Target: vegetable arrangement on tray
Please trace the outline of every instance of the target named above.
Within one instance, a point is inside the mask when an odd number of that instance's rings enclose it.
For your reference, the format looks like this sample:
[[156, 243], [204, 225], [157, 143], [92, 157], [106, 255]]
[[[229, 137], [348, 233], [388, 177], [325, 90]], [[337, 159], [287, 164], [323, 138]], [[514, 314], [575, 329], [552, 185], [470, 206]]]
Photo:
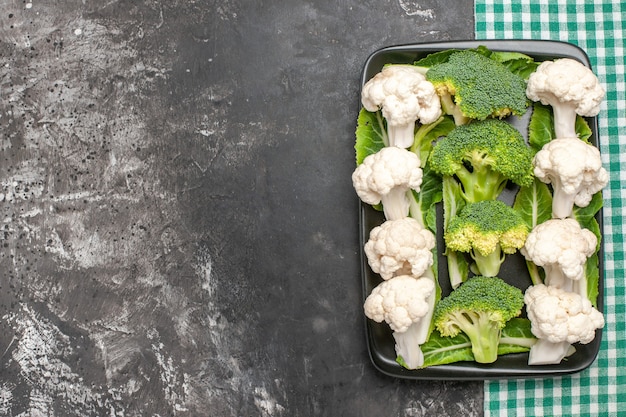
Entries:
[[[409, 370], [464, 361], [493, 364], [498, 356], [529, 351], [528, 365], [558, 364], [574, 352], [576, 344], [590, 343], [605, 321], [597, 307], [601, 229], [595, 217], [603, 205], [601, 191], [609, 181], [597, 148], [589, 142], [591, 132], [585, 118], [597, 115], [605, 92], [591, 69], [569, 57], [540, 62], [519, 52], [495, 52], [483, 46], [471, 49], [451, 49], [433, 53], [411, 64], [389, 64], [363, 85], [356, 134], [356, 168], [352, 176], [354, 188], [362, 202], [384, 212], [384, 222], [371, 230], [363, 249], [369, 266], [381, 279], [364, 301], [364, 314], [373, 321], [386, 324], [391, 328], [398, 363]], [[516, 253], [523, 255], [532, 285], [520, 289], [499, 276], [501, 267], [507, 256]], [[527, 140], [509, 121], [528, 113]], [[445, 256], [447, 277], [439, 277], [438, 251]], [[503, 190], [515, 188], [514, 200], [503, 201]], [[443, 233], [443, 246], [437, 244], [436, 233]], [[441, 291], [444, 279], [451, 291]], [[437, 206], [443, 207], [439, 225]]]

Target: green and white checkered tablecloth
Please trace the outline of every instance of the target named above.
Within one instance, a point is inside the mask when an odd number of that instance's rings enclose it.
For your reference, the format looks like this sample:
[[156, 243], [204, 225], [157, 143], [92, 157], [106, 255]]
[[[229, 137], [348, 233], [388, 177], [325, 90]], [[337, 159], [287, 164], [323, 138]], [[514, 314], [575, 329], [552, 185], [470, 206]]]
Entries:
[[485, 401], [484, 406], [485, 416], [626, 416], [626, 336], [624, 258], [624, 237], [626, 230], [624, 223], [626, 193], [622, 181], [626, 179], [626, 153], [621, 153], [619, 149], [626, 149], [626, 110], [624, 62], [624, 38], [626, 34], [626, 0], [512, 0], [475, 0], [475, 30], [477, 39], [543, 39], [567, 41], [583, 48], [589, 55], [594, 71], [605, 85], [607, 93], [599, 118], [600, 147], [604, 163], [610, 174], [610, 183], [604, 191], [605, 203], [604, 213], [605, 281], [605, 314], [606, 322], [599, 356], [591, 367], [578, 374], [550, 379], [488, 381], [484, 385]]

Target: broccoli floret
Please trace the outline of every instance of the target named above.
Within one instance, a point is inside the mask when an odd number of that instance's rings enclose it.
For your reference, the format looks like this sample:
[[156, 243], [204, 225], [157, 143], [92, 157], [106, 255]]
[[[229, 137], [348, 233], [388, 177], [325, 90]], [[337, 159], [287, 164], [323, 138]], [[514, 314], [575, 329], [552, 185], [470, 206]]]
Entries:
[[434, 147], [429, 160], [431, 168], [440, 175], [457, 177], [462, 186], [462, 194], [466, 201], [471, 202], [496, 199], [504, 189], [508, 180], [521, 186], [528, 186], [532, 184], [533, 178], [532, 152], [519, 131], [506, 122], [496, 119], [474, 122], [468, 125], [458, 126], [445, 137], [438, 141]]
[[434, 86], [441, 99], [442, 107], [444, 112], [454, 116], [456, 124], [466, 124], [472, 119], [483, 120], [489, 117], [503, 118], [512, 114], [520, 116], [526, 112], [529, 102], [526, 96], [526, 82], [522, 77], [512, 72], [504, 65], [477, 52], [468, 50], [452, 53], [446, 62], [436, 64], [426, 71], [426, 77]]
[[434, 324], [443, 337], [455, 337], [461, 332], [468, 336], [472, 345], [472, 352], [477, 363], [493, 363], [497, 358], [502, 329], [509, 320], [520, 315], [524, 302], [524, 297], [520, 289], [508, 284], [498, 277], [487, 277], [477, 276], [469, 279], [437, 304], [434, 314]]
[[504, 261], [506, 255], [514, 253], [523, 246], [529, 233], [529, 228], [519, 213], [511, 207], [498, 200], [486, 200], [466, 205], [457, 216], [452, 219], [444, 235], [446, 245], [450, 250], [469, 253], [475, 263], [476, 271], [479, 275], [494, 277], [498, 275], [501, 265]]

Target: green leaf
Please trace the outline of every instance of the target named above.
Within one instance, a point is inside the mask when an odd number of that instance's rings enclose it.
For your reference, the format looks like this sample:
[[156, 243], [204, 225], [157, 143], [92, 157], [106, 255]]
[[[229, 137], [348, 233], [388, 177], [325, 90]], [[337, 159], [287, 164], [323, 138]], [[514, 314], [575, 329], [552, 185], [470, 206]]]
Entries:
[[498, 347], [498, 355], [525, 352], [529, 351], [531, 346], [537, 341], [531, 330], [531, 322], [525, 318], [515, 318], [506, 323], [505, 329], [502, 329], [500, 343]]
[[573, 217], [578, 221], [582, 228], [592, 231], [596, 236], [598, 240], [597, 250], [587, 261], [585, 265], [585, 274], [587, 286], [587, 298], [591, 301], [594, 306], [597, 306], [597, 300], [599, 289], [600, 274], [599, 271], [599, 255], [600, 244], [602, 237], [600, 226], [596, 218], [597, 214], [603, 206], [603, 200], [602, 193], [598, 192], [593, 196], [591, 201], [587, 207], [582, 207], [574, 206]]
[[421, 225], [436, 233], [437, 228], [435, 204], [442, 201], [442, 190], [441, 177], [432, 171], [426, 162], [431, 151], [434, 142], [440, 137], [448, 134], [454, 127], [454, 122], [450, 118], [441, 116], [437, 121], [430, 124], [422, 125], [417, 129], [414, 143], [410, 150], [415, 153], [420, 157], [420, 162], [423, 170], [422, 175], [422, 182], [419, 192], [412, 191], [413, 198], [410, 207], [410, 216], [420, 221]]
[[532, 185], [527, 187], [521, 187], [516, 195], [513, 207], [521, 216], [529, 227], [531, 229], [544, 222], [552, 217], [552, 195], [548, 185], [535, 178]]
[[599, 283], [600, 279], [599, 266], [599, 257], [597, 252], [588, 259], [585, 265], [585, 273], [587, 284], [587, 297], [591, 302], [594, 307], [597, 307], [597, 299], [599, 292]]
[[529, 121], [528, 136], [529, 144], [536, 153], [547, 143], [555, 137], [553, 122], [552, 112], [550, 107], [537, 102], [533, 104], [533, 111]]
[[428, 167], [428, 165], [423, 168], [422, 183], [419, 192], [412, 191], [413, 198], [410, 205], [410, 216], [417, 220], [425, 227], [435, 233], [437, 229], [436, 224], [436, 203], [442, 201], [442, 187], [441, 178]]
[[451, 118], [441, 116], [437, 121], [430, 124], [422, 125], [417, 129], [414, 143], [410, 150], [419, 155], [422, 168], [422, 182], [419, 192], [413, 192], [413, 197], [410, 207], [410, 216], [420, 221], [423, 226], [435, 233], [437, 229], [435, 204], [442, 201], [442, 190], [441, 177], [432, 171], [426, 162], [431, 151], [433, 144], [439, 137], [447, 135], [455, 126]]
[[438, 64], [447, 62], [450, 55], [461, 50], [457, 49], [449, 49], [430, 54], [423, 58], [419, 60], [414, 62], [414, 65], [427, 68], [431, 68], [433, 66]]
[[[443, 214], [443, 224], [444, 232], [447, 228], [449, 223], [466, 204], [465, 200], [462, 195], [461, 187], [453, 177], [449, 176], [443, 176], [442, 188]], [[463, 253], [453, 251], [446, 247], [444, 253], [447, 257], [448, 274], [452, 288], [456, 288], [467, 279], [469, 272], [469, 265]]]
[[585, 142], [589, 142], [592, 132], [585, 118], [577, 115], [576, 119], [575, 130], [579, 138]]
[[416, 131], [414, 143], [410, 150], [415, 153], [418, 153], [422, 168], [425, 167], [428, 156], [432, 149], [433, 145], [440, 137], [448, 135], [456, 126], [453, 119], [448, 116], [442, 116], [433, 123], [422, 125]]
[[506, 61], [502, 61], [502, 64], [506, 66], [511, 72], [519, 76], [525, 80], [529, 80], [528, 79], [532, 73], [534, 73], [539, 65], [539, 63], [535, 62], [530, 57], [530, 60], [525, 57], [514, 59], [510, 59]]
[[527, 80], [530, 75], [536, 70], [540, 63], [535, 62], [533, 58], [523, 53], [506, 51], [492, 51], [483, 45], [482, 45], [473, 50], [489, 58], [502, 64], [506, 67], [513, 73]]
[[528, 55], [519, 52], [499, 51], [492, 51], [488, 57], [496, 61], [503, 63], [515, 61], [519, 61], [534, 62], [534, 59]]
[[[528, 187], [521, 187], [516, 196], [513, 207], [521, 216], [531, 230], [537, 225], [551, 219], [552, 215], [552, 195], [548, 185], [535, 178], [532, 185]], [[532, 282], [534, 284], [542, 283], [545, 277], [545, 271], [530, 261], [526, 261], [526, 265]]]
[[437, 330], [433, 330], [428, 341], [420, 347], [424, 355], [424, 367], [448, 364], [461, 361], [473, 361], [474, 359], [469, 338], [462, 332], [454, 337], [443, 337]]
[[465, 200], [463, 197], [460, 184], [453, 178], [455, 177], [444, 175], [442, 179], [443, 206], [444, 220], [444, 230], [446, 230], [449, 223], [466, 204]]
[[581, 227], [586, 228], [594, 232], [599, 240], [601, 237], [601, 233], [596, 218], [597, 214], [603, 206], [603, 199], [602, 192], [597, 192], [592, 198], [588, 206], [582, 207], [574, 206], [573, 212], [573, 216], [579, 223]]
[[356, 164], [360, 165], [367, 156], [376, 153], [388, 143], [386, 130], [384, 120], [380, 111], [376, 112], [370, 112], [362, 108], [359, 113], [357, 122], [355, 148], [356, 154]]

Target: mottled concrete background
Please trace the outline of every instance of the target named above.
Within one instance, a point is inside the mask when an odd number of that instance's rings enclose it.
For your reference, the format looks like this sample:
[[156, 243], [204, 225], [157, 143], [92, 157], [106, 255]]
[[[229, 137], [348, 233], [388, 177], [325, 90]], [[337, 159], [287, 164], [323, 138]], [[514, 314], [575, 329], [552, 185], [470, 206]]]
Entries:
[[349, 177], [354, 165], [352, 145], [360, 70], [370, 51], [392, 44], [473, 37], [472, 1], [302, 1], [14, 0], [0, 1], [0, 416], [482, 416], [482, 383], [409, 382], [386, 377], [374, 370], [366, 354], [358, 261], [357, 203]]

